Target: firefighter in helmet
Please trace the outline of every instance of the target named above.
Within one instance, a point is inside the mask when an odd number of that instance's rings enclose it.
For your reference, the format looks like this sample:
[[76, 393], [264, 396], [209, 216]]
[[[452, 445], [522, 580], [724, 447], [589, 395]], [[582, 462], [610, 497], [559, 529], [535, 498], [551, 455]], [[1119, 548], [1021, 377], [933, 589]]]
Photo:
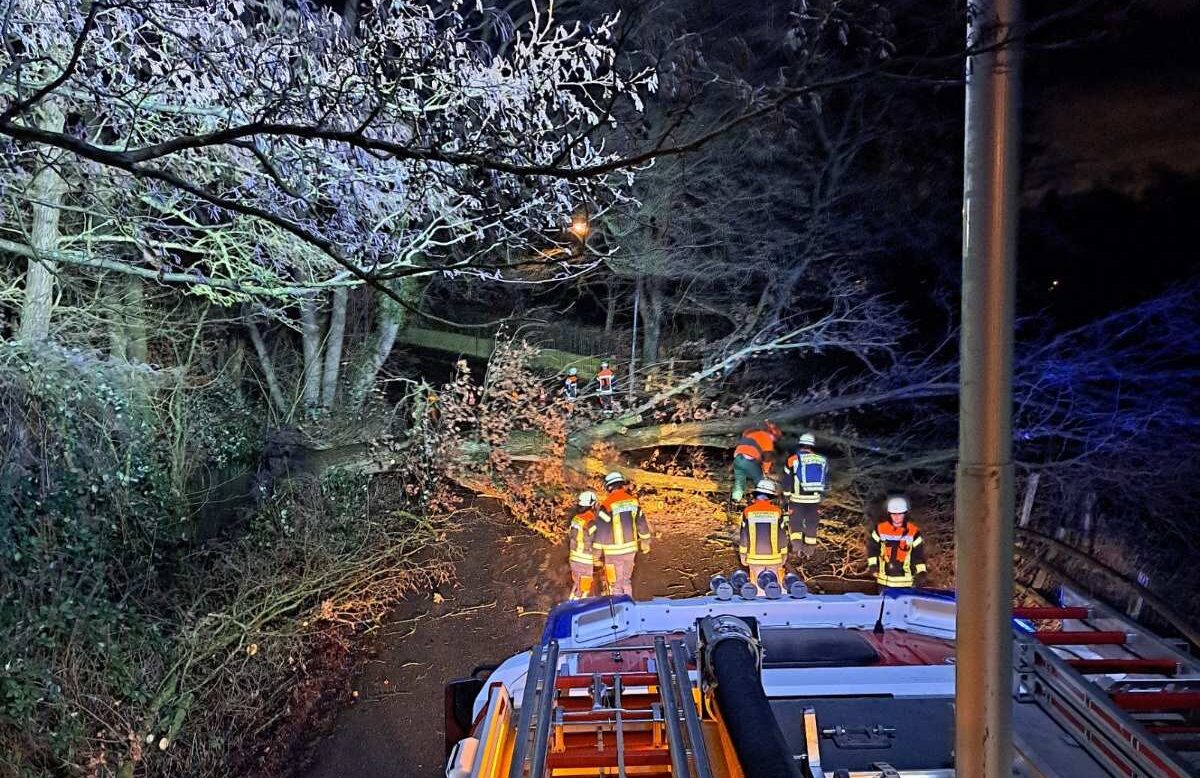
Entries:
[[606, 412], [612, 411], [614, 406], [613, 402], [613, 398], [615, 386], [615, 376], [607, 361], [600, 363], [600, 369], [595, 376], [595, 380], [597, 384], [597, 394], [601, 408]]
[[632, 594], [632, 578], [636, 553], [648, 554], [650, 550], [651, 531], [638, 500], [630, 491], [625, 477], [619, 472], [613, 471], [606, 475], [604, 481], [606, 494], [598, 505], [596, 518], [589, 529], [594, 552], [603, 557], [605, 572], [612, 594]]
[[733, 467], [734, 483], [731, 498], [740, 502], [748, 484], [754, 484], [762, 480], [765, 474], [769, 473], [775, 456], [775, 446], [782, 434], [780, 429], [774, 422], [767, 420], [762, 427], [756, 427], [743, 431], [734, 451]]
[[887, 516], [873, 527], [868, 535], [867, 542], [868, 569], [874, 572], [876, 581], [882, 589], [891, 588], [911, 588], [918, 579], [926, 573], [924, 540], [916, 523], [909, 518], [909, 500], [903, 496], [893, 496], [888, 499], [886, 505]]
[[562, 392], [567, 403], [573, 406], [578, 397], [579, 391], [578, 369], [572, 366], [563, 380]]
[[593, 596], [593, 582], [594, 558], [592, 537], [589, 531], [596, 516], [597, 495], [591, 491], [584, 491], [578, 495], [577, 504], [569, 520], [568, 538], [569, 548], [569, 563], [573, 583], [570, 600]]
[[768, 570], [774, 573], [777, 581], [782, 582], [784, 578], [784, 564], [787, 558], [789, 535], [787, 520], [779, 505], [779, 488], [775, 481], [768, 479], [761, 479], [752, 490], [750, 502], [743, 511], [740, 525], [738, 550], [741, 563], [749, 568], [750, 578], [757, 583], [761, 573]]
[[815, 438], [811, 433], [804, 433], [799, 437], [796, 453], [787, 458], [783, 475], [783, 487], [787, 498], [789, 510], [789, 523], [794, 553], [799, 556], [817, 543], [818, 517], [818, 507], [827, 489], [827, 461], [825, 457], [814, 452]]

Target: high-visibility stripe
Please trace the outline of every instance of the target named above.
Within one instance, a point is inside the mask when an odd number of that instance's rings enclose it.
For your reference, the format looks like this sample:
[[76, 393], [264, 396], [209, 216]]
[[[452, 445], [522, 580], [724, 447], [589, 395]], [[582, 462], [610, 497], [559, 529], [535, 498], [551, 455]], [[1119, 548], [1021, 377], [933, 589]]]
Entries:
[[569, 531], [569, 559], [575, 562], [590, 563], [593, 557], [589, 541], [594, 532], [594, 524], [596, 517], [594, 509], [587, 509], [575, 514], [571, 519]]
[[[798, 504], [819, 504], [826, 488], [827, 459], [819, 454], [805, 453], [800, 455], [792, 455], [787, 459], [786, 470], [791, 476], [791, 489], [787, 492], [790, 502]], [[810, 473], [811, 466], [819, 467], [819, 473]], [[816, 477], [809, 478], [810, 474]]]
[[749, 540], [747, 551], [741, 552], [746, 558], [746, 564], [763, 565], [777, 565], [783, 563], [785, 555], [779, 544], [781, 514], [777, 509], [750, 511], [746, 512], [746, 529]]
[[880, 535], [873, 533], [876, 540], [883, 542], [908, 542], [915, 546], [921, 542], [921, 538], [915, 538], [911, 535]]
[[778, 565], [783, 563], [784, 559], [783, 554], [767, 555], [756, 555], [746, 554], [746, 565]]

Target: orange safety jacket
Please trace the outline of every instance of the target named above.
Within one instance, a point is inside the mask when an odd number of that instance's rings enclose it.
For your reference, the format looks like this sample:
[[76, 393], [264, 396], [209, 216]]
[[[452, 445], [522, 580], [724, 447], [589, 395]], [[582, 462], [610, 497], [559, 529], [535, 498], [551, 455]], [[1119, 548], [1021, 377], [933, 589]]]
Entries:
[[788, 522], [778, 504], [771, 500], [760, 498], [750, 503], [743, 511], [739, 532], [739, 555], [745, 564], [778, 566], [783, 564], [786, 559], [789, 537]]
[[625, 487], [618, 487], [604, 497], [598, 506], [596, 518], [589, 529], [594, 550], [601, 552], [605, 556], [618, 556], [635, 553], [638, 549], [639, 541], [650, 541], [651, 531], [637, 499]]
[[758, 462], [763, 462], [764, 458], [773, 456], [776, 439], [768, 430], [755, 428], [743, 432], [734, 450], [734, 454], [743, 456]]
[[592, 538], [589, 530], [596, 517], [596, 512], [590, 508], [578, 510], [571, 518], [568, 531], [569, 551], [569, 561], [592, 564], [594, 560]]
[[907, 520], [897, 528], [887, 518], [873, 528], [867, 539], [868, 568], [874, 570], [877, 583], [889, 587], [912, 587], [914, 583], [914, 573], [926, 573], [924, 541], [915, 522]]
[[604, 368], [597, 373], [596, 378], [599, 385], [599, 392], [603, 394], [608, 394], [613, 392], [614, 374], [612, 370], [608, 368]]

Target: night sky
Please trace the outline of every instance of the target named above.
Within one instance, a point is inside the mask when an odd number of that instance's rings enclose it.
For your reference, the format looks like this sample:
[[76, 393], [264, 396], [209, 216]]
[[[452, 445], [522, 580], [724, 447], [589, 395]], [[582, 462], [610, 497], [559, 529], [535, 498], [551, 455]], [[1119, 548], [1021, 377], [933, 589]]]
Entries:
[[[1131, 305], [1195, 275], [1199, 261], [1195, 250], [1194, 217], [1200, 205], [1200, 49], [1195, 46], [1195, 31], [1200, 28], [1200, 5], [1174, 0], [1128, 6], [1120, 12], [1089, 12], [1064, 30], [1079, 35], [1075, 45], [1036, 48], [1028, 52], [1025, 73], [1025, 156], [1022, 236], [1019, 257], [1020, 315], [1047, 313], [1064, 325], [1078, 324], [1102, 312]], [[1044, 3], [1029, 8], [1030, 19], [1042, 14]]]

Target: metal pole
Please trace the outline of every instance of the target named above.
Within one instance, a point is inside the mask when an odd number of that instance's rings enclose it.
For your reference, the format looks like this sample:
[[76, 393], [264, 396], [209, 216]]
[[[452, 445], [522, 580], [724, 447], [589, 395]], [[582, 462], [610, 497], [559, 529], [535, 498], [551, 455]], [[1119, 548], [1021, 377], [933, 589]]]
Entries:
[[631, 357], [630, 362], [627, 395], [629, 402], [632, 403], [634, 392], [634, 385], [635, 379], [638, 326], [639, 308], [640, 294], [642, 286], [642, 281], [640, 275], [636, 281], [633, 305], [633, 323], [631, 343]]
[[680, 698], [679, 702], [683, 710], [689, 741], [691, 745], [693, 760], [698, 778], [712, 778], [712, 772], [707, 753], [703, 732], [692, 694], [692, 688], [687, 667], [687, 659], [681, 640], [672, 640], [671, 647], [674, 674], [679, 684]]
[[956, 560], [958, 600], [956, 626], [956, 774], [973, 778], [1009, 778], [1012, 774], [1012, 628], [1011, 623], [1014, 495], [1011, 444], [1013, 321], [1019, 154], [1019, 49], [1011, 39], [1020, 21], [1020, 0], [975, 0], [969, 4], [966, 104], [964, 183], [964, 219], [959, 456], [956, 489]]
[[664, 720], [672, 769], [672, 778], [689, 778], [690, 774], [687, 765], [687, 757], [684, 752], [682, 731], [679, 720], [679, 709], [676, 703], [669, 669], [667, 653], [664, 636], [657, 636], [654, 641], [655, 649], [656, 672], [658, 676], [659, 692], [664, 712]]
[[541, 676], [541, 695], [537, 700], [538, 706], [536, 726], [531, 746], [529, 778], [543, 778], [548, 746], [550, 722], [555, 694], [559, 649], [559, 642], [551, 640], [547, 648], [544, 672]]
[[534, 646], [530, 651], [530, 659], [527, 670], [516, 732], [516, 738], [508, 778], [521, 778], [524, 774], [525, 760], [531, 735], [530, 731], [537, 689], [542, 672], [543, 653], [540, 646]]

